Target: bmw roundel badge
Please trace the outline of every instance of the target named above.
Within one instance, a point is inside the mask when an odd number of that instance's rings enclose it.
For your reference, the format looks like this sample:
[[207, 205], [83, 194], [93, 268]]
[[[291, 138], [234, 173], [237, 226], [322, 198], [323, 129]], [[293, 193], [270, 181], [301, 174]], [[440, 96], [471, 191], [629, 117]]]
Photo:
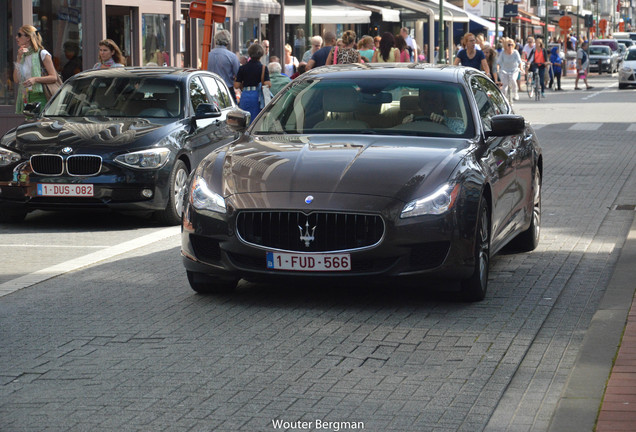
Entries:
[[313, 202], [314, 198], [314, 197], [310, 195], [305, 198], [305, 203], [307, 204], [311, 204]]
[[72, 153], [73, 149], [70, 147], [64, 147], [62, 150], [62, 151], [64, 154], [68, 154]]

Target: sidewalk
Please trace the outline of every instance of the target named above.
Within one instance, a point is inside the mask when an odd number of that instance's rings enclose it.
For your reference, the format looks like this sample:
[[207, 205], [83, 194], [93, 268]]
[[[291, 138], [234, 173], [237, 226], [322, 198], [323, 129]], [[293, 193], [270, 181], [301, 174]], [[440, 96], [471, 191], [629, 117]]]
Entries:
[[552, 432], [571, 432], [593, 431], [602, 432], [625, 431], [636, 431], [636, 300], [634, 296], [636, 281], [636, 218], [623, 247], [613, 275], [597, 311], [587, 332], [575, 366], [571, 374], [548, 429]]

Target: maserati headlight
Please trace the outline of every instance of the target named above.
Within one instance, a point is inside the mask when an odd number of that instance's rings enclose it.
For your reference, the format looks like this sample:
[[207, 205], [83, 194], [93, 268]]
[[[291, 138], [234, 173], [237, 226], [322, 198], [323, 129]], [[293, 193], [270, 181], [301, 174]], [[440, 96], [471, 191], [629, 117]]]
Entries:
[[455, 202], [459, 191], [459, 184], [450, 184], [446, 183], [430, 195], [410, 202], [404, 207], [399, 218], [405, 218], [423, 215], [437, 215], [442, 214], [451, 209]]
[[14, 163], [18, 162], [21, 158], [20, 154], [17, 153], [7, 149], [3, 148], [0, 147], [0, 166], [7, 166]]
[[157, 169], [162, 167], [166, 162], [170, 154], [170, 150], [166, 148], [158, 148], [152, 149], [128, 153], [117, 156], [114, 161], [126, 166], [139, 169]]
[[207, 184], [203, 178], [196, 176], [193, 181], [190, 193], [190, 201], [193, 206], [194, 207], [199, 210], [207, 210], [219, 213], [226, 213], [226, 207], [224, 199], [222, 196], [210, 190]]

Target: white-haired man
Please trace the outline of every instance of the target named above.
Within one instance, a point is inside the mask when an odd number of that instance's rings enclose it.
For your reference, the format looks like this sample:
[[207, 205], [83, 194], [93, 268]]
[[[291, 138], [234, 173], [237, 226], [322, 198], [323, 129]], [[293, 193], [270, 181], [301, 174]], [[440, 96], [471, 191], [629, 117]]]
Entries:
[[309, 50], [305, 51], [305, 52], [302, 58], [301, 62], [308, 63], [311, 58], [315, 52], [322, 48], [323, 40], [321, 36], [315, 35], [310, 39], [311, 47]]
[[418, 58], [418, 52], [417, 45], [414, 39], [410, 35], [409, 29], [406, 26], [400, 29], [400, 34], [404, 39], [408, 48], [409, 48], [410, 60], [412, 62]]
[[209, 52], [208, 59], [207, 70], [218, 74], [224, 81], [228, 87], [231, 95], [236, 102], [236, 97], [234, 89], [234, 80], [240, 66], [237, 56], [232, 52], [228, 48], [230, 44], [231, 38], [230, 32], [226, 30], [219, 30], [214, 37], [215, 47]]
[[286, 85], [292, 80], [285, 75], [281, 74], [282, 68], [280, 62], [269, 62], [268, 67], [271, 84], [271, 91], [274, 96]]

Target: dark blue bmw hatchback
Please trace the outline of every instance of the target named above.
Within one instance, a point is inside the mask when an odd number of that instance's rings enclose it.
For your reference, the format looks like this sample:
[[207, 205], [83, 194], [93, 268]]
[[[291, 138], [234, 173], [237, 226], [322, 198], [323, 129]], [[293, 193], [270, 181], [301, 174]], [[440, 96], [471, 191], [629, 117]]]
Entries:
[[225, 118], [236, 106], [223, 80], [216, 75], [205, 71], [191, 69], [145, 68], [121, 68], [80, 73], [68, 81], [44, 108], [36, 104], [27, 105], [26, 113], [32, 115], [32, 120], [8, 132], [0, 141], [0, 222], [20, 222], [29, 211], [37, 209], [47, 210], [105, 208], [116, 210], [154, 212], [159, 221], [166, 224], [180, 224], [188, 175], [210, 151], [233, 140], [237, 134], [226, 126]]

